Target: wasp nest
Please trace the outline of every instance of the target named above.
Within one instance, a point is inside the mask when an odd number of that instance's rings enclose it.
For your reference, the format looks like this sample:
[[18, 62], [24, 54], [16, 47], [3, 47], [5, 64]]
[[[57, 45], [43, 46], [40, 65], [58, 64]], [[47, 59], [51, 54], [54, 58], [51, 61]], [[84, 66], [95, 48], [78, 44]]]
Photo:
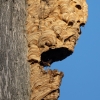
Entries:
[[73, 52], [76, 42], [78, 39], [81, 33], [80, 26], [85, 25], [85, 24], [87, 20], [87, 5], [85, 0], [27, 0], [27, 20], [26, 25], [28, 45], [29, 48], [28, 53], [28, 59], [31, 63], [38, 62], [45, 66], [48, 65], [42, 62], [45, 62], [50, 63], [50, 64], [56, 61], [62, 60], [73, 53]]

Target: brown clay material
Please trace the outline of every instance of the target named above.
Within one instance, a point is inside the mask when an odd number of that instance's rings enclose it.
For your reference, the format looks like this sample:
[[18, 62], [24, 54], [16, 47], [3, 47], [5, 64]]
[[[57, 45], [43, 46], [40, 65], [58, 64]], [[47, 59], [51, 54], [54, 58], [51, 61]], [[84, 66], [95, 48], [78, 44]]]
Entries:
[[78, 39], [81, 34], [81, 30], [80, 27], [86, 24], [88, 14], [86, 0], [27, 0], [27, 17], [26, 26], [28, 45], [28, 61], [32, 62], [30, 63], [30, 69], [31, 75], [30, 73], [31, 95], [31, 100], [57, 100], [57, 99], [59, 95], [59, 87], [61, 82], [62, 76], [63, 76], [61, 72], [55, 71], [51, 71], [53, 70], [47, 71], [48, 72], [43, 71], [43, 66], [50, 66], [53, 62], [58, 61], [60, 61], [64, 59], [72, 54], [74, 50], [74, 48]]

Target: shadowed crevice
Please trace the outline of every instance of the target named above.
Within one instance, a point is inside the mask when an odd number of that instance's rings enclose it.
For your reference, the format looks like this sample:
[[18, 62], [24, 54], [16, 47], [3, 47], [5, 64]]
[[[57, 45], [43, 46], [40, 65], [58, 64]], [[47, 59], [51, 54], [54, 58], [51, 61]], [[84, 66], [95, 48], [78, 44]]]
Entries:
[[71, 55], [73, 53], [70, 49], [69, 51], [68, 48], [60, 47], [62, 48], [50, 49], [47, 51], [42, 53], [41, 56], [41, 65], [46, 66], [50, 66], [48, 65], [54, 63], [52, 62], [60, 61]]

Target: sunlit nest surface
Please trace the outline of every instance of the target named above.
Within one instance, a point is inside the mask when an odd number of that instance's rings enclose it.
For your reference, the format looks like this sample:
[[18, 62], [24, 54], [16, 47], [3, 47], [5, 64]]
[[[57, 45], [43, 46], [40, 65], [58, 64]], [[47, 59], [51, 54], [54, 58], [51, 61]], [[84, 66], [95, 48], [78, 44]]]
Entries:
[[41, 63], [44, 67], [45, 66], [43, 62], [52, 64], [53, 62], [60, 61], [71, 55], [73, 53], [70, 49], [69, 51], [68, 48], [60, 47], [62, 48], [50, 49], [47, 51], [42, 53], [41, 56]]

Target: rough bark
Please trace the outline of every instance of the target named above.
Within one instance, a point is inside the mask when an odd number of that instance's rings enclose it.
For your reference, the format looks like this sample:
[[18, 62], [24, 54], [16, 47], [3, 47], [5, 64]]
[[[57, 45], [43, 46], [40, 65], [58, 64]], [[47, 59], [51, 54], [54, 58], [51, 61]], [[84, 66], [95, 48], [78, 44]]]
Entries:
[[43, 66], [51, 66], [49, 65], [56, 61], [62, 60], [69, 56], [73, 53], [75, 45], [81, 33], [80, 26], [86, 25], [85, 24], [87, 20], [87, 5], [85, 0], [27, 0], [27, 19], [26, 26], [28, 45], [28, 59], [30, 63], [30, 69], [31, 75], [30, 73], [31, 95], [31, 100], [57, 100], [57, 99], [59, 95], [59, 88], [63, 74], [60, 74], [63, 72], [60, 72], [52, 70], [47, 71], [43, 71]]
[[29, 90], [28, 92], [29, 86], [29, 69], [26, 57], [27, 53], [27, 45], [26, 40], [24, 36], [25, 32], [24, 25], [25, 27], [25, 0], [0, 0], [0, 100], [29, 100]]

